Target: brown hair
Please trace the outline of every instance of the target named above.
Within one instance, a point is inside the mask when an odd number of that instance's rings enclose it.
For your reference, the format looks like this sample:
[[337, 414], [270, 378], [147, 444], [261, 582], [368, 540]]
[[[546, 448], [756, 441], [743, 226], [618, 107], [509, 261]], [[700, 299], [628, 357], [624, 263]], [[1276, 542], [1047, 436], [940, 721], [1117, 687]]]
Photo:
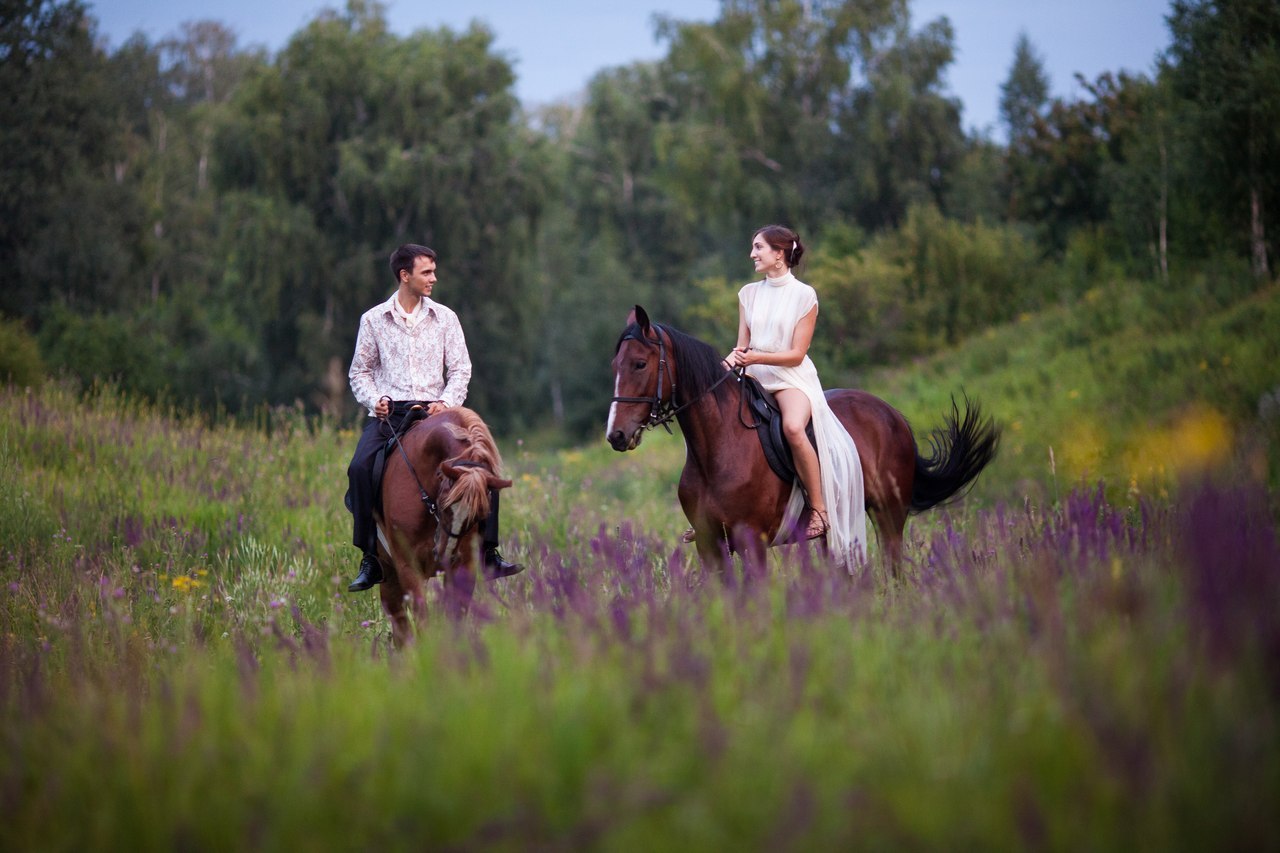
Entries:
[[398, 285], [400, 281], [400, 271], [406, 271], [412, 274], [417, 257], [427, 257], [433, 260], [438, 259], [434, 249], [418, 244], [404, 244], [396, 249], [390, 257], [390, 267]]
[[787, 266], [793, 268], [798, 266], [804, 253], [805, 248], [797, 233], [791, 229], [782, 225], [773, 224], [764, 226], [757, 230], [753, 236], [760, 236], [775, 251], [782, 252]]

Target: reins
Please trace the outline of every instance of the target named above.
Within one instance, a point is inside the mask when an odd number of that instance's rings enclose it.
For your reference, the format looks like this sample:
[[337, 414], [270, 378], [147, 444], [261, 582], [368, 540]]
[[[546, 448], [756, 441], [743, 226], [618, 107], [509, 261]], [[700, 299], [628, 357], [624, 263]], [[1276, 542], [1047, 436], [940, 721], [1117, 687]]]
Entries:
[[[655, 331], [659, 353], [658, 380], [655, 392], [652, 397], [612, 396], [611, 403], [649, 403], [650, 411], [647, 421], [641, 425], [641, 429], [649, 430], [662, 425], [671, 435], [670, 422], [704, 396], [712, 391], [732, 376], [741, 376], [741, 368], [727, 370], [721, 377], [690, 399], [679, 405], [675, 404], [676, 384], [674, 378], [671, 379], [670, 399], [663, 401], [663, 380], [668, 368], [663, 330], [661, 325], [655, 323], [651, 326]], [[642, 335], [629, 334], [619, 339], [618, 346], [625, 340], [637, 340], [650, 347], [656, 343]]]

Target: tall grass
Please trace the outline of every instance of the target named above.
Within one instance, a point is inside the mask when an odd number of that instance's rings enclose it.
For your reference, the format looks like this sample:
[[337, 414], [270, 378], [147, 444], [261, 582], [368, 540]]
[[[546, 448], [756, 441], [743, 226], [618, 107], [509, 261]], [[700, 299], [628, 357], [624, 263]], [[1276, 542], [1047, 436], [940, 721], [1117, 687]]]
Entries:
[[958, 847], [1276, 847], [1280, 834], [1273, 814], [1280, 783], [1280, 549], [1265, 493], [1247, 477], [1111, 498], [1107, 489], [1062, 487], [1062, 500], [985, 498], [913, 521], [900, 582], [873, 568], [847, 578], [807, 549], [771, 552], [768, 563], [709, 578], [674, 541], [682, 523], [673, 496], [681, 443], [660, 433], [626, 456], [601, 448], [535, 453], [504, 446], [515, 488], [504, 504], [506, 551], [531, 565], [525, 574], [484, 586], [466, 620], [450, 622], [434, 606], [412, 649], [391, 653], [376, 598], [344, 593], [355, 562], [340, 494], [353, 433], [281, 416], [268, 433], [180, 417], [102, 391], [84, 400], [55, 384], [34, 395], [10, 389], [0, 401], [0, 739], [0, 846], [5, 849], [468, 848], [667, 849]]

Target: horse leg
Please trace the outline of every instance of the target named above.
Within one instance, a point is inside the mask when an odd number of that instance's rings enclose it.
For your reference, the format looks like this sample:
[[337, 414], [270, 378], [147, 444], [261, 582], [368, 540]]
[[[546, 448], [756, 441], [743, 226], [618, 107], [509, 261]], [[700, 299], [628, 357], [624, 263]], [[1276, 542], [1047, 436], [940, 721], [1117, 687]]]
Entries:
[[444, 600], [446, 612], [452, 619], [460, 619], [466, 615], [473, 597], [476, 580], [475, 567], [468, 561], [460, 561], [445, 571], [443, 581], [445, 595]]
[[763, 576], [767, 565], [767, 543], [764, 537], [751, 526], [744, 524], [735, 525], [732, 537], [733, 550], [742, 556], [744, 580]]
[[896, 581], [901, 579], [901, 564], [904, 529], [907, 517], [907, 508], [903, 505], [890, 508], [872, 507], [870, 513], [877, 532], [877, 537], [883, 551], [882, 558], [889, 568], [892, 578]]
[[729, 542], [714, 532], [698, 530], [696, 534], [695, 542], [700, 562], [703, 566], [719, 575], [723, 575], [726, 569], [730, 568], [732, 559], [729, 549]]
[[406, 594], [401, 584], [398, 569], [389, 573], [379, 588], [382, 605], [391, 622], [393, 643], [398, 648], [402, 648], [412, 640], [412, 627], [405, 603]]

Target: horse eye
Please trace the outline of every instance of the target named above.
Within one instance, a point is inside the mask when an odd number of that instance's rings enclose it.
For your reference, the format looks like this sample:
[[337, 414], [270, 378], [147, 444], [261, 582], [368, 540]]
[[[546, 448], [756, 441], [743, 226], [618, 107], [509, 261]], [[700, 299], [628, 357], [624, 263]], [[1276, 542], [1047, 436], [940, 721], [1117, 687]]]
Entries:
[[638, 360], [633, 362], [633, 369], [638, 371], [647, 368], [647, 361], [643, 360]]

